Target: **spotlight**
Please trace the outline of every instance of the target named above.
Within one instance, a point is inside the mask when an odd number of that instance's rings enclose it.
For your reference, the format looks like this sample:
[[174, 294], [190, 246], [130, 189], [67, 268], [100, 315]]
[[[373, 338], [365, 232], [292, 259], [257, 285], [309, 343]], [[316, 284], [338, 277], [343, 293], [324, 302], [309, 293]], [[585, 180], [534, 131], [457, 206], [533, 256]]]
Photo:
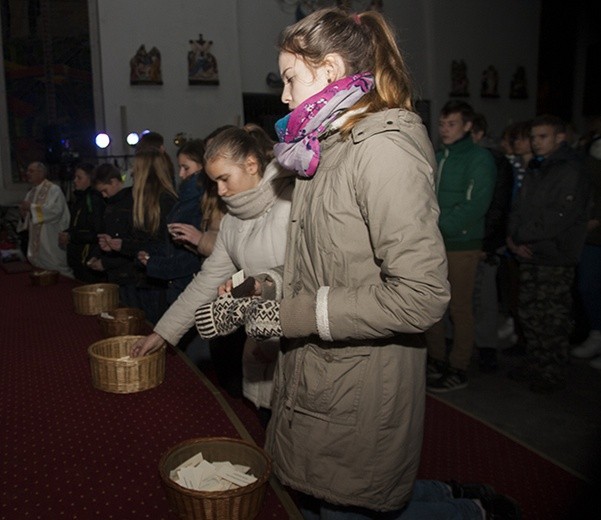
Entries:
[[146, 129], [142, 131], [140, 135], [142, 135], [142, 136], [146, 134], [150, 133], [150, 130]]
[[128, 134], [126, 138], [126, 142], [131, 146], [135, 146], [139, 141], [140, 137], [137, 133], [133, 132], [132, 132]]
[[97, 147], [103, 149], [107, 148], [110, 144], [111, 140], [108, 134], [104, 133], [98, 133], [95, 138], [95, 142]]

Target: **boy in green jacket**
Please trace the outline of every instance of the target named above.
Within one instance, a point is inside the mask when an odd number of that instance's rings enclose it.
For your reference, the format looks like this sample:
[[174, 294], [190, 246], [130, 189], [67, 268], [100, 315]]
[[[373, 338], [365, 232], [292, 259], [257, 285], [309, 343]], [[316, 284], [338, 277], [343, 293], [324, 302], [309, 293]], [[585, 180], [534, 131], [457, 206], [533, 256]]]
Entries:
[[449, 306], [450, 318], [453, 324], [453, 342], [447, 357], [444, 320], [437, 323], [427, 333], [429, 360], [427, 390], [434, 392], [445, 392], [466, 387], [468, 382], [467, 373], [474, 345], [473, 293], [478, 263], [482, 256], [482, 241], [485, 229], [485, 216], [491, 201], [496, 179], [496, 167], [491, 153], [473, 142], [470, 134], [474, 113], [470, 105], [461, 101], [450, 101], [442, 108], [439, 120], [439, 131], [442, 147], [437, 154], [437, 195], [440, 208], [439, 226], [445, 243], [449, 270], [448, 277], [451, 288], [451, 298]]

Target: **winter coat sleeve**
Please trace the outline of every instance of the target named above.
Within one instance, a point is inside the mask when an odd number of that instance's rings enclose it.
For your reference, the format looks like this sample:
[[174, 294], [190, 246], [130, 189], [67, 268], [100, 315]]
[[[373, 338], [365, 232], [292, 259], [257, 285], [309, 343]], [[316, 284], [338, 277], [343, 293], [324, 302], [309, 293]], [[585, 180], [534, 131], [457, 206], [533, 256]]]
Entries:
[[326, 293], [320, 289], [317, 296], [317, 323], [327, 321], [331, 340], [373, 339], [387, 337], [400, 333], [412, 333], [423, 332], [440, 320], [446, 308], [449, 297], [445, 251], [437, 220], [439, 211], [434, 191], [433, 170], [423, 150], [418, 149], [412, 140], [391, 132], [362, 143], [359, 150], [347, 158], [347, 168], [353, 172], [356, 201], [368, 229], [373, 255], [380, 270], [380, 282], [357, 286], [350, 283], [344, 287], [330, 287]]
[[201, 270], [192, 280], [178, 298], [170, 307], [155, 326], [154, 331], [172, 345], [176, 345], [181, 338], [194, 324], [194, 315], [198, 307], [216, 299], [219, 286], [224, 283], [236, 272], [237, 268], [227, 251], [224, 243], [219, 234], [213, 252], [205, 261]]

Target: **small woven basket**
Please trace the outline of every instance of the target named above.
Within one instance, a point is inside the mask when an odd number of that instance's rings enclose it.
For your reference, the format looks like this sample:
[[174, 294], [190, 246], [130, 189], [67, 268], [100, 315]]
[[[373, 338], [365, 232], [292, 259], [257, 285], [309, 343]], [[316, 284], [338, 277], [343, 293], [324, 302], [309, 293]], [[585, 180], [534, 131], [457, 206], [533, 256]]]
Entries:
[[137, 308], [121, 307], [106, 312], [107, 316], [102, 313], [98, 316], [98, 320], [102, 334], [105, 338], [117, 336], [132, 335], [138, 335], [142, 333], [145, 322], [145, 315], [143, 311]]
[[59, 272], [51, 270], [34, 270], [30, 275], [31, 282], [33, 286], [45, 286], [52, 285], [57, 283], [59, 278]]
[[83, 315], [97, 315], [103, 312], [112, 310], [118, 307], [119, 301], [119, 285], [110, 283], [99, 283], [97, 284], [91, 284], [73, 288], [72, 291], [75, 313]]
[[[264, 499], [267, 483], [272, 471], [272, 462], [264, 450], [246, 441], [237, 439], [217, 437], [218, 438], [197, 438], [184, 441], [167, 451], [161, 458], [159, 464], [160, 475], [169, 505], [178, 515], [180, 519], [217, 520], [250, 520], [256, 518], [261, 509]], [[226, 461], [249, 466], [257, 481], [249, 485], [226, 491], [217, 491], [213, 492], [192, 490], [179, 485], [170, 478], [170, 472], [184, 462], [199, 452], [203, 453], [203, 458], [211, 462]]]
[[117, 336], [93, 343], [88, 348], [93, 386], [100, 390], [113, 393], [133, 393], [153, 388], [163, 382], [165, 371], [165, 347], [149, 355], [124, 360], [119, 359], [130, 355], [131, 348], [136, 341], [145, 336]]

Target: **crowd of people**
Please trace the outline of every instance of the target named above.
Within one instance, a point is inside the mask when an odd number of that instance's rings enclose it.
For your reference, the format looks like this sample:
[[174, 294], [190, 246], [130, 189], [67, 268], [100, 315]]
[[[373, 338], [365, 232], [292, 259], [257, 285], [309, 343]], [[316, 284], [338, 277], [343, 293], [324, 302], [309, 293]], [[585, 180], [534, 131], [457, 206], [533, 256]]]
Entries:
[[[448, 262], [451, 297], [448, 315], [428, 331], [428, 389], [433, 392], [448, 392], [466, 387], [473, 348], [478, 348], [480, 370], [491, 371], [498, 369], [498, 323], [500, 314], [510, 318], [516, 344], [510, 351], [525, 355], [523, 366], [509, 371], [508, 376], [515, 380], [527, 382], [532, 392], [551, 393], [565, 387], [565, 369], [569, 358], [571, 334], [575, 317], [574, 295], [581, 301], [588, 335], [584, 343], [570, 351], [574, 357], [591, 357], [601, 354], [600, 318], [601, 287], [599, 251], [601, 161], [594, 151], [600, 132], [596, 128], [580, 147], [569, 144], [566, 123], [556, 116], [544, 115], [510, 125], [503, 133], [501, 148], [491, 148], [486, 138], [486, 119], [464, 101], [450, 101], [442, 109], [439, 121], [441, 148], [438, 153], [437, 195], [441, 213], [439, 224], [443, 235]], [[601, 357], [590, 362], [593, 367], [601, 368]]]
[[487, 120], [464, 101], [450, 100], [440, 112], [438, 153], [413, 107], [409, 74], [390, 27], [378, 12], [351, 14], [339, 9], [324, 9], [283, 30], [279, 42], [279, 68], [284, 85], [282, 99], [291, 112], [276, 124], [277, 144], [257, 125], [219, 127], [203, 140], [188, 140], [177, 152], [179, 180], [159, 134], [148, 133], [137, 146], [132, 173], [133, 187], [125, 187], [122, 172], [111, 164], [81, 164], [75, 169], [73, 201], [69, 212], [61, 189], [47, 180], [44, 164], [32, 163], [26, 172], [33, 187], [19, 208], [29, 234], [28, 257], [32, 264], [89, 282], [109, 281], [119, 285], [121, 305], [141, 308], [155, 330], [134, 345], [131, 356], [143, 356], [167, 344], [181, 345], [191, 333], [208, 341], [219, 383], [234, 396], [244, 396], [254, 403], [267, 430], [267, 448], [280, 481], [299, 491], [304, 518], [520, 518], [518, 505], [484, 485], [464, 486], [436, 481], [416, 481], [422, 438], [425, 392], [448, 392], [466, 387], [474, 348], [482, 371], [498, 369], [498, 316], [507, 315], [525, 355], [523, 366], [507, 374], [537, 392], [559, 391], [564, 385], [573, 316], [572, 294], [581, 299], [589, 336], [570, 353], [601, 369], [601, 135], [598, 127], [578, 150], [568, 140], [565, 122], [546, 114], [508, 126], [498, 147], [487, 137]]

